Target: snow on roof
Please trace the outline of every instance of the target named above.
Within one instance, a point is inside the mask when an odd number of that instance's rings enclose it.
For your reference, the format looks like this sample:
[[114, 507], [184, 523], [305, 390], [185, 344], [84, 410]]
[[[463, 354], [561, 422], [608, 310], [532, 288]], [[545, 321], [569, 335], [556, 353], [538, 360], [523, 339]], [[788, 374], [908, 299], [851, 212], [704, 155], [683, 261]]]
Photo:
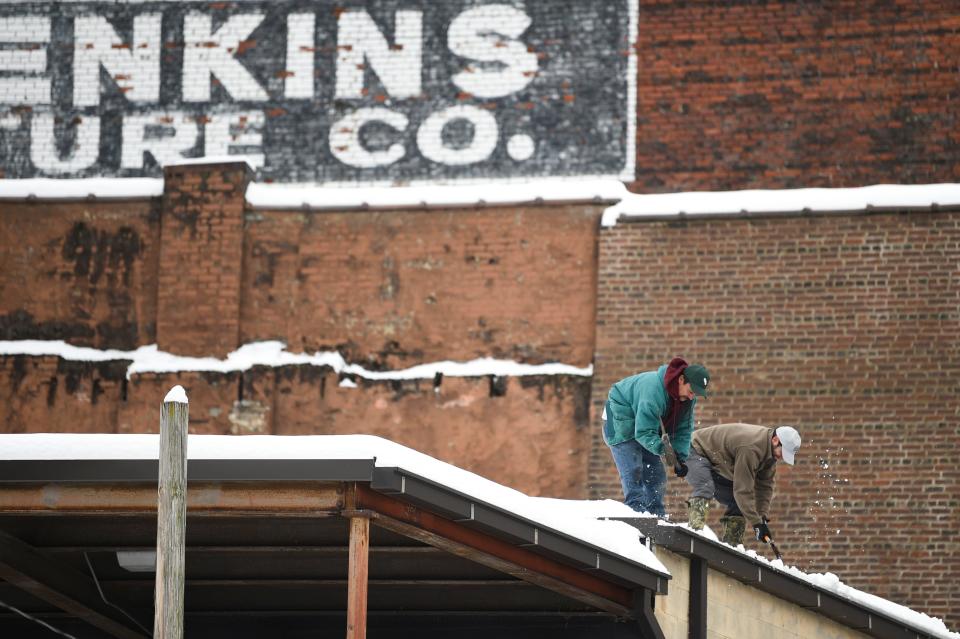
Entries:
[[[414, 450], [382, 438], [366, 435], [270, 436], [190, 435], [188, 441], [188, 459], [308, 459], [325, 460], [348, 459], [373, 459], [377, 467], [397, 467], [482, 502], [502, 509], [668, 575], [669, 571], [640, 540], [637, 529], [623, 522], [599, 520], [599, 516], [630, 516], [635, 514], [628, 506], [614, 501], [585, 502], [535, 498]], [[158, 459], [159, 435], [143, 434], [0, 434], [0, 460], [133, 460]]]
[[226, 358], [181, 356], [159, 350], [156, 345], [143, 346], [133, 351], [107, 350], [74, 346], [59, 340], [0, 340], [0, 355], [58, 356], [66, 360], [95, 362], [131, 360], [126, 373], [128, 379], [134, 374], [180, 372], [227, 372], [244, 371], [256, 366], [277, 367], [291, 365], [329, 366], [337, 373], [372, 380], [394, 380], [433, 379], [437, 373], [452, 377], [556, 375], [592, 376], [593, 366], [580, 367], [559, 363], [549, 363], [537, 365], [520, 363], [512, 360], [480, 358], [465, 362], [443, 361], [422, 364], [404, 369], [389, 371], [371, 371], [359, 365], [347, 363], [338, 352], [293, 353], [288, 351], [281, 341], [266, 341], [247, 344], [228, 354]]
[[536, 204], [546, 202], [581, 201], [617, 201], [628, 194], [623, 183], [612, 179], [564, 178], [545, 178], [533, 180], [476, 181], [457, 184], [415, 183], [399, 186], [384, 184], [359, 188], [355, 185], [292, 185], [253, 183], [248, 186], [246, 197], [248, 203], [255, 208], [365, 209], [446, 207], [459, 206]]
[[[623, 183], [615, 179], [578, 176], [553, 178], [471, 180], [448, 184], [417, 181], [400, 185], [389, 183], [340, 183], [306, 184], [250, 183], [246, 193], [247, 204], [256, 208], [305, 208], [325, 210], [409, 208], [533, 204], [547, 202], [617, 202], [603, 213], [602, 226], [614, 226], [619, 219], [755, 214], [856, 211], [875, 209], [933, 208], [960, 205], [960, 183], [909, 185], [885, 184], [847, 188], [815, 188], [638, 194], [629, 192]], [[156, 197], [163, 194], [163, 180], [159, 178], [107, 178], [61, 179], [34, 178], [0, 180], [0, 199], [59, 199]], [[214, 156], [198, 158], [186, 158], [170, 165], [194, 165], [244, 161], [244, 156]]]
[[212, 164], [223, 164], [244, 162], [251, 171], [253, 166], [257, 166], [259, 163], [249, 156], [241, 154], [235, 155], [217, 155], [186, 158], [163, 162], [163, 167], [174, 166], [186, 166]]
[[851, 188], [812, 188], [769, 190], [748, 190], [717, 192], [688, 192], [657, 194], [629, 194], [603, 213], [602, 226], [613, 226], [620, 218], [645, 218], [744, 214], [855, 211], [878, 209], [931, 208], [937, 206], [951, 206], [960, 204], [960, 184], [947, 184], [901, 185], [885, 184]]
[[[773, 569], [779, 570], [846, 599], [864, 608], [873, 610], [937, 637], [945, 639], [960, 639], [960, 633], [949, 631], [942, 619], [929, 616], [923, 613], [846, 585], [833, 573], [807, 573], [794, 566], [787, 565], [778, 559], [771, 560], [751, 549], [746, 549], [742, 544], [735, 547], [725, 544], [728, 548], [748, 556], [752, 559], [766, 564]], [[682, 527], [692, 534], [701, 536], [715, 542], [722, 543], [714, 532], [706, 525], [702, 531], [692, 530], [686, 523], [676, 524], [660, 521], [658, 525]]]
[[[670, 573], [639, 538], [636, 528], [623, 522], [599, 519], [605, 517], [635, 517], [639, 515], [624, 504], [610, 500], [585, 501], [532, 497], [414, 450], [379, 437], [363, 435], [273, 436], [190, 435], [187, 454], [190, 460], [211, 459], [372, 459], [377, 467], [397, 467], [480, 501], [513, 513], [538, 524], [549, 527], [665, 574]], [[0, 460], [134, 460], [158, 458], [159, 436], [147, 434], [0, 434]], [[808, 573], [777, 560], [770, 560], [741, 545], [731, 549], [867, 608], [944, 639], [960, 639], [960, 634], [948, 630], [942, 620], [848, 586], [832, 573]], [[702, 531], [691, 531], [686, 524], [672, 524], [661, 521], [662, 526], [678, 526], [716, 542], [718, 537], [707, 527]]]
[[33, 178], [29, 179], [0, 179], [0, 199], [74, 200], [90, 198], [109, 199], [146, 198], [162, 196], [164, 188], [164, 180], [160, 178], [95, 178], [73, 179]]

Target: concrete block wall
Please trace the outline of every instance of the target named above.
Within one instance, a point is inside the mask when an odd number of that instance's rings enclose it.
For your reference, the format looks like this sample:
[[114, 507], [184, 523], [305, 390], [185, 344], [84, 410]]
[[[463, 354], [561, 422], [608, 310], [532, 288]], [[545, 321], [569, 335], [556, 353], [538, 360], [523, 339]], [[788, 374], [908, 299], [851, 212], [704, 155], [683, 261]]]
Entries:
[[[842, 625], [822, 615], [743, 583], [713, 569], [708, 569], [707, 582], [707, 639], [768, 639], [772, 637], [796, 638], [863, 639], [866, 635]], [[667, 595], [656, 597], [655, 614], [666, 639], [687, 639], [689, 635], [690, 559], [654, 545], [655, 556], [668, 568], [672, 576]]]
[[[596, 354], [592, 406], [596, 423], [609, 386], [625, 375], [652, 369], [676, 355], [703, 362], [711, 369], [714, 396], [698, 404], [697, 426], [736, 422], [796, 426], [805, 440], [796, 467], [780, 467], [770, 523], [787, 561], [811, 572], [836, 572], [849, 584], [956, 623], [957, 608], [951, 585], [960, 575], [960, 546], [952, 538], [958, 524], [960, 478], [951, 459], [960, 439], [960, 332], [960, 283], [956, 277], [960, 254], [960, 212], [948, 212], [754, 218], [625, 223], [600, 232]], [[595, 422], [589, 480], [591, 496], [621, 498], [614, 466]], [[686, 521], [687, 484], [668, 473], [668, 510], [676, 520]], [[750, 541], [747, 545], [769, 555], [769, 549]], [[719, 514], [715, 508], [709, 522], [716, 527]]]

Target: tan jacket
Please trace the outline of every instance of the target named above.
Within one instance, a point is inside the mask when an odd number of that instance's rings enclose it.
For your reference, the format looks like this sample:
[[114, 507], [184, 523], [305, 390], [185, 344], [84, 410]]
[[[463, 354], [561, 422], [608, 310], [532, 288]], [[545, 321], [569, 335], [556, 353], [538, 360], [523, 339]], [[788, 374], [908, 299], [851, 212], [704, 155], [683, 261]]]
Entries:
[[733, 482], [734, 498], [749, 525], [761, 523], [761, 517], [768, 514], [775, 484], [776, 464], [771, 440], [776, 430], [763, 426], [737, 423], [718, 425], [695, 430], [692, 437], [692, 448], [701, 455], [709, 460], [715, 471], [723, 477]]

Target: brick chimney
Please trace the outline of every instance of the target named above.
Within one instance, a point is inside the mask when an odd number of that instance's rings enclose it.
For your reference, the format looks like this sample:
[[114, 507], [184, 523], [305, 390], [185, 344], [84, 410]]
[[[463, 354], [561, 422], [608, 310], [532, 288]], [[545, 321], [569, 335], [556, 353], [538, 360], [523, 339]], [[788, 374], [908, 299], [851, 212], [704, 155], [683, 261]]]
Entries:
[[179, 165], [164, 167], [163, 217], [161, 221], [156, 334], [159, 349], [181, 355], [222, 357], [239, 346], [240, 324], [240, 301], [245, 191], [253, 176], [252, 171], [245, 162]]

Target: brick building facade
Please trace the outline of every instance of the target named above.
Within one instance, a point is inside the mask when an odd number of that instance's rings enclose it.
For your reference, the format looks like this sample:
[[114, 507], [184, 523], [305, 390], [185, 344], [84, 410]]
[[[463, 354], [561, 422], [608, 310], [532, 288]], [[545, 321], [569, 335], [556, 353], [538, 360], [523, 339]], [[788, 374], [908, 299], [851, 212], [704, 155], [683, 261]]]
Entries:
[[[956, 615], [948, 583], [959, 577], [960, 547], [953, 538], [958, 523], [960, 476], [950, 460], [960, 438], [960, 387], [956, 375], [960, 362], [958, 265], [960, 260], [960, 212], [933, 212], [621, 223], [600, 233], [595, 370], [592, 391], [594, 414], [598, 414], [610, 385], [621, 377], [652, 368], [676, 354], [709, 365], [714, 396], [699, 404], [696, 426], [735, 422], [796, 425], [804, 439], [797, 466], [780, 468], [771, 524], [787, 560], [812, 572], [840, 572], [848, 582], [897, 601], [911, 601], [940, 615]], [[620, 495], [619, 479], [596, 428], [589, 482], [593, 497]], [[687, 484], [670, 476], [668, 512], [685, 521]]]
[[[40, 197], [0, 200], [0, 340], [65, 340], [73, 345], [127, 351], [150, 344], [184, 356], [219, 356], [255, 340], [282, 339], [293, 353], [330, 349], [371, 370], [396, 370], [427, 362], [497, 357], [535, 365], [555, 361], [593, 369], [593, 375], [483, 376], [381, 381], [347, 378], [328, 367], [288, 366], [229, 373], [126, 373], [128, 361], [79, 362], [48, 356], [1, 357], [4, 431], [152, 432], [155, 405], [173, 382], [188, 386], [195, 433], [371, 433], [385, 436], [530, 493], [572, 498], [618, 497], [615, 472], [595, 427], [597, 406], [612, 381], [681, 353], [711, 366], [718, 395], [701, 405], [700, 425], [736, 420], [795, 424], [805, 436], [802, 464], [783, 472], [773, 523], [789, 562], [812, 571], [834, 572], [851, 584], [960, 624], [950, 588], [959, 575], [957, 474], [949, 453], [960, 444], [958, 218], [956, 210], [897, 211], [628, 222], [601, 228], [602, 202], [367, 210], [255, 208], [242, 195], [250, 181], [423, 179], [438, 182], [519, 175], [631, 175], [631, 189], [644, 192], [956, 182], [960, 171], [956, 101], [960, 27], [956, 14], [939, 2], [807, 3], [645, 2], [559, 18], [570, 2], [545, 0], [528, 5], [543, 77], [508, 96], [485, 98], [450, 85], [451, 67], [436, 91], [406, 103], [370, 72], [360, 106], [397, 108], [416, 123], [460, 103], [491, 111], [515, 133], [533, 130], [564, 139], [564, 148], [526, 144], [501, 131], [490, 154], [467, 164], [446, 164], [418, 151], [416, 131], [401, 136], [409, 154], [403, 163], [348, 172], [330, 152], [307, 174], [299, 163], [317, 150], [282, 123], [305, 118], [306, 102], [284, 110], [304, 87], [285, 73], [291, 14], [315, 14], [316, 56], [335, 56], [328, 22], [339, 16], [331, 3], [286, 2], [255, 27], [282, 35], [257, 49], [236, 21], [215, 40], [246, 66], [213, 56], [211, 95], [199, 106], [174, 87], [183, 77], [185, 8], [160, 21], [165, 52], [155, 105], [138, 104], [126, 72], [138, 3], [101, 22], [104, 3], [20, 3], [3, 7], [1, 18], [51, 18], [26, 46], [76, 41], [76, 14], [120, 43], [105, 49], [100, 102], [66, 90], [76, 71], [67, 57], [45, 50], [54, 104], [0, 102], [0, 163], [5, 177], [161, 174], [159, 163], [208, 151], [265, 153], [265, 163], [167, 167], [162, 197], [57, 201]], [[101, 116], [103, 128], [145, 111], [157, 121], [141, 121], [132, 151], [113, 135], [84, 136], [83, 118]], [[398, 44], [391, 30], [402, 3], [386, 3], [372, 15], [387, 35], [387, 49], [370, 49], [384, 70]], [[638, 7], [635, 87], [621, 77], [631, 48], [616, 46]], [[489, 3], [467, 2], [421, 23], [433, 43], [459, 14]], [[611, 36], [569, 42], [558, 37], [579, 20], [580, 25], [618, 25]], [[198, 131], [148, 135], [148, 128], [176, 123], [164, 109], [184, 116]], [[455, 150], [473, 149], [472, 137], [454, 126], [443, 143]], [[320, 69], [315, 100], [331, 100], [336, 82]], [[217, 2], [206, 9], [225, 25], [241, 9]], [[380, 133], [360, 143], [384, 152], [396, 140]], [[679, 515], [684, 486], [672, 478], [670, 511]], [[270, 99], [235, 98], [258, 81]], [[43, 73], [1, 77], [7, 90], [12, 76], [39, 87]], [[424, 56], [428, 63], [453, 64], [441, 47]], [[592, 108], [605, 101], [616, 106], [587, 126]], [[624, 113], [636, 88], [636, 123]], [[624, 81], [608, 83], [605, 66]]]

